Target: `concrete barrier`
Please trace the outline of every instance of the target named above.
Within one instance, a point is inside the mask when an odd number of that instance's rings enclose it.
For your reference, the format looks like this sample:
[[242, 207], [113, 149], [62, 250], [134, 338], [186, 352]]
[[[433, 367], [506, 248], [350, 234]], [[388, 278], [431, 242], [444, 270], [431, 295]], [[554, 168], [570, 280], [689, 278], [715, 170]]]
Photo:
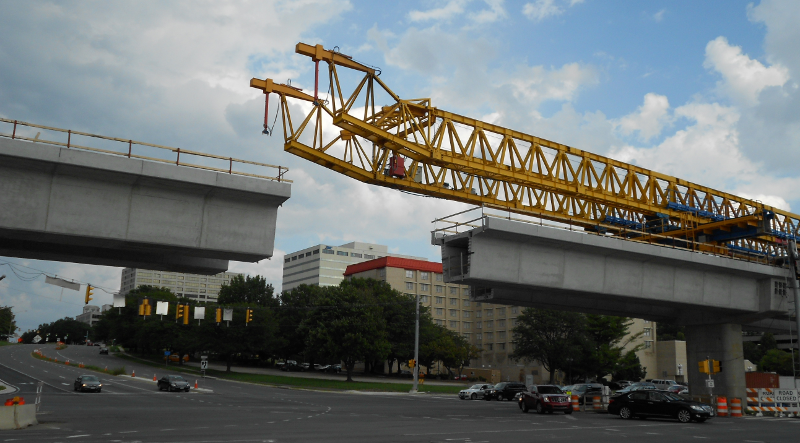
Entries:
[[36, 418], [36, 404], [27, 404], [25, 405], [18, 405], [13, 407], [15, 414], [14, 420], [18, 430], [30, 426], [38, 425], [38, 422]]
[[36, 418], [36, 406], [33, 404], [27, 405], [4, 406], [0, 406], [0, 430], [6, 430], [21, 429], [29, 426], [38, 425], [38, 422]]

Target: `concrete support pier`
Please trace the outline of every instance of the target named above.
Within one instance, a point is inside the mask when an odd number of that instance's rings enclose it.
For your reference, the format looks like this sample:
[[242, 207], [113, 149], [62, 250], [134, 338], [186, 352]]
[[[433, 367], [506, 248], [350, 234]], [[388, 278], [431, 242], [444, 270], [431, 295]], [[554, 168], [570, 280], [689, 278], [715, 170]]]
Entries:
[[695, 395], [709, 395], [709, 389], [705, 386], [708, 375], [699, 372], [698, 362], [710, 358], [721, 362], [722, 372], [712, 375], [715, 386], [712, 390], [713, 395], [727, 396], [729, 406], [732, 398], [740, 398], [746, 405], [746, 388], [742, 339], [742, 327], [738, 324], [713, 324], [709, 325], [700, 325], [686, 326], [687, 356], [689, 391]]

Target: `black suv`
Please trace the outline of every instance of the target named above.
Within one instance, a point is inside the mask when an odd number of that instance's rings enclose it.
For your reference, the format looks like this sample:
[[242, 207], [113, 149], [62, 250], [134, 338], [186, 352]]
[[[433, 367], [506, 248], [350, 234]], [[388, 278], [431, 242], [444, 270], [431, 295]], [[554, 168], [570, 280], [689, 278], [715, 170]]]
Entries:
[[524, 384], [516, 382], [502, 382], [497, 384], [491, 389], [486, 391], [484, 398], [486, 400], [494, 399], [499, 400], [505, 399], [510, 401], [514, 399], [517, 393], [527, 391], [527, 389]]

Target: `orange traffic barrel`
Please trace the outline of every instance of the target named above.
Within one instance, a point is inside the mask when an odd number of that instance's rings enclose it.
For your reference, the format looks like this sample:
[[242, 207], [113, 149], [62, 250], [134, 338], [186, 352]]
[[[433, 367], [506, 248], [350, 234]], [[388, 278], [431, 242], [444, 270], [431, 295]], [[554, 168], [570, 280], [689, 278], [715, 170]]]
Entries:
[[602, 405], [601, 398], [600, 396], [594, 396], [593, 399], [593, 409], [596, 410], [600, 410], [602, 409]]
[[717, 415], [721, 417], [727, 417], [728, 413], [727, 398], [723, 396], [719, 396], [717, 400]]
[[734, 398], [731, 402], [731, 417], [742, 417], [741, 401], [742, 400], [738, 398]]
[[574, 412], [578, 412], [580, 410], [579, 405], [579, 396], [577, 395], [573, 395], [572, 394], [571, 399], [572, 408]]

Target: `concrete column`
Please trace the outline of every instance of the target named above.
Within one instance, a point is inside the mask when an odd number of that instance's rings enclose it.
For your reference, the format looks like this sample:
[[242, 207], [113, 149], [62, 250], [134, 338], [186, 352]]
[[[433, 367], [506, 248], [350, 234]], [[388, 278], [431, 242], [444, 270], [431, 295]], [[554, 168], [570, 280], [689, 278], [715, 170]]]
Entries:
[[716, 324], [714, 325], [686, 326], [688, 379], [690, 394], [695, 395], [708, 395], [709, 391], [706, 385], [707, 374], [703, 374], [699, 372], [698, 362], [710, 358], [721, 362], [723, 372], [711, 375], [716, 385], [713, 389], [713, 394], [729, 397], [728, 405], [732, 398], [746, 399], [746, 390], [742, 338], [742, 327], [738, 324]]

